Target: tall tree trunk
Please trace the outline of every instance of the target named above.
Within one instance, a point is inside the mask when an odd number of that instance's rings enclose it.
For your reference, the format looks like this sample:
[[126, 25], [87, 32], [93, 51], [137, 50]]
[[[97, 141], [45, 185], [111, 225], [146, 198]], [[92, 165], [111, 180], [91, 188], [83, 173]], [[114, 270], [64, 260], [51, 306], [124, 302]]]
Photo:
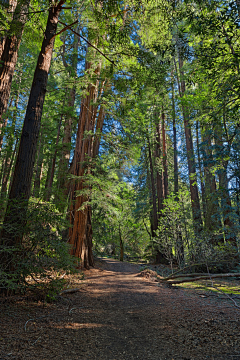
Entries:
[[232, 206], [230, 197], [229, 192], [229, 188], [227, 172], [228, 164], [228, 160], [225, 160], [223, 156], [222, 157], [224, 146], [222, 135], [222, 128], [221, 124], [215, 124], [214, 133], [217, 151], [216, 155], [219, 161], [222, 166], [217, 172], [219, 179], [219, 187], [218, 191], [221, 203], [221, 209], [222, 211], [225, 230], [226, 241], [228, 241], [235, 246], [237, 246], [235, 230], [234, 229], [234, 225], [231, 219]]
[[201, 187], [202, 202], [203, 214], [205, 220], [206, 218], [206, 204], [205, 189], [204, 178], [203, 176], [202, 163], [200, 151], [199, 136], [199, 123], [200, 122], [196, 121], [196, 137], [197, 149], [197, 153], [199, 168], [200, 177]]
[[60, 135], [60, 131], [62, 122], [62, 118], [63, 116], [62, 114], [59, 122], [58, 131], [57, 135], [55, 152], [54, 153], [52, 162], [51, 171], [48, 183], [47, 184], [47, 190], [46, 201], [49, 201], [51, 196], [53, 180], [54, 176], [56, 161], [57, 154], [58, 148], [59, 139]]
[[4, 42], [4, 46], [0, 60], [0, 134], [3, 123], [3, 115], [6, 111], [10, 94], [11, 87], [13, 75], [15, 68], [17, 60], [18, 52], [22, 36], [25, 23], [27, 19], [27, 14], [29, 6], [30, 0], [22, 1], [23, 0], [18, 0], [18, 2], [14, 12], [13, 19], [10, 26], [8, 33]]
[[[219, 213], [218, 202], [216, 190], [216, 181], [215, 176], [212, 171], [212, 169], [215, 164], [213, 159], [211, 139], [209, 132], [206, 126], [202, 131], [202, 139], [205, 146], [202, 146], [203, 160], [205, 179], [205, 194], [206, 208], [205, 227], [206, 231], [212, 232], [218, 230], [221, 225], [217, 218], [218, 218], [217, 214]], [[213, 242], [217, 241], [216, 238]]]
[[76, 94], [75, 88], [74, 88], [69, 91], [68, 101], [67, 105], [68, 107], [68, 111], [65, 117], [64, 129], [64, 133], [62, 143], [62, 154], [59, 162], [58, 181], [58, 185], [59, 189], [63, 189], [66, 182], [65, 178], [68, 171], [70, 156], [71, 137], [73, 120], [72, 115], [73, 108], [75, 101], [75, 92]]
[[11, 179], [10, 177], [11, 173], [14, 163], [17, 149], [18, 143], [18, 139], [16, 139], [15, 145], [13, 151], [8, 150], [6, 157], [3, 170], [4, 173], [3, 174], [1, 190], [0, 199], [0, 203], [1, 207], [0, 212], [0, 218], [1, 220], [4, 219], [5, 205], [5, 200], [7, 197], [7, 188], [8, 184]]
[[164, 193], [164, 199], [166, 199], [167, 198], [169, 193], [168, 186], [168, 173], [167, 154], [167, 145], [166, 140], [165, 121], [165, 115], [163, 109], [162, 112], [162, 151], [163, 169], [163, 175]]
[[[15, 109], [12, 115], [12, 123], [9, 129], [8, 134], [6, 141], [6, 155], [5, 157], [2, 171], [3, 177], [1, 175], [1, 184], [2, 182], [1, 191], [1, 196], [0, 194], [1, 199], [6, 199], [7, 197], [7, 187], [9, 182], [10, 174], [12, 170], [15, 159], [18, 143], [18, 139], [15, 139], [16, 122], [17, 118], [17, 113], [19, 97], [19, 93], [18, 92], [17, 97], [15, 103]], [[2, 214], [5, 212], [3, 211], [0, 213]], [[14, 142], [15, 140], [15, 144], [14, 146]]]
[[[152, 155], [149, 136], [147, 133], [147, 139], [148, 157], [149, 161], [150, 177], [152, 199], [152, 216], [150, 220], [151, 220], [151, 228], [152, 238], [156, 238], [156, 232], [158, 228], [158, 222], [159, 216], [157, 208], [157, 197], [155, 181], [154, 170]], [[168, 263], [167, 259], [166, 258], [163, 253], [161, 253], [159, 249], [155, 249], [157, 250], [154, 250], [155, 262], [158, 263]], [[158, 191], [159, 189], [159, 194], [161, 197], [162, 191], [161, 192], [162, 184], [158, 184], [159, 186]], [[160, 201], [158, 201], [158, 207], [162, 207], [164, 204]], [[159, 136], [158, 136], [157, 143], [160, 144], [159, 139], [160, 141]], [[162, 176], [159, 176], [159, 181], [161, 177]], [[157, 134], [160, 135], [160, 131], [159, 134]]]
[[175, 99], [174, 84], [173, 74], [173, 70], [172, 72], [172, 81], [171, 85], [172, 93], [172, 111], [173, 129], [173, 138], [174, 156], [174, 192], [175, 194], [177, 200], [178, 198], [179, 185], [178, 176], [178, 168], [177, 149], [177, 139], [176, 120]]
[[156, 158], [159, 162], [157, 165], [156, 174], [157, 172], [156, 179], [157, 190], [158, 210], [158, 219], [161, 215], [161, 211], [163, 208], [164, 193], [163, 186], [163, 174], [160, 163], [161, 159], [162, 152], [161, 149], [161, 128], [162, 126], [161, 121], [159, 121], [156, 128]]
[[[81, 259], [81, 266], [87, 268], [94, 265], [94, 262], [92, 250], [92, 236], [91, 215], [90, 196], [78, 194], [87, 189], [82, 178], [86, 173], [90, 173], [91, 169], [91, 162], [93, 158], [94, 151], [93, 147], [94, 143], [93, 136], [89, 133], [94, 133], [96, 121], [97, 121], [97, 111], [98, 107], [96, 103], [99, 95], [99, 77], [101, 69], [101, 62], [96, 69], [94, 75], [97, 79], [89, 85], [87, 91], [88, 95], [82, 100], [78, 126], [76, 144], [73, 163], [72, 167], [74, 176], [82, 177], [78, 180], [74, 180], [71, 189], [70, 222], [71, 226], [69, 230], [69, 243], [72, 245], [71, 254]], [[90, 71], [92, 64], [86, 61], [86, 73]], [[103, 121], [99, 117], [98, 115], [98, 120]], [[99, 125], [96, 126], [98, 129]]]
[[[173, 139], [174, 155], [173, 153], [174, 161], [174, 187], [175, 201], [179, 203], [179, 194], [178, 196], [179, 191], [178, 170], [177, 148], [177, 139], [176, 120], [175, 101], [174, 82], [173, 71], [172, 69], [171, 75], [172, 81], [171, 85], [172, 95], [172, 109], [173, 131]], [[185, 265], [184, 264], [185, 260], [184, 253], [184, 244], [181, 229], [177, 229], [177, 230], [176, 252], [178, 261], [180, 267]]]
[[[190, 188], [191, 200], [192, 212], [194, 224], [194, 229], [196, 236], [202, 229], [202, 224], [201, 211], [197, 184], [196, 169], [194, 152], [193, 145], [191, 127], [189, 120], [188, 108], [184, 105], [182, 105], [183, 112], [184, 126], [186, 143], [187, 153], [188, 166], [189, 176]], [[183, 78], [184, 74], [182, 69], [183, 65], [183, 61], [179, 55], [179, 66], [181, 78], [179, 86], [180, 90], [180, 97], [183, 97], [185, 93], [185, 82]]]
[[[69, 73], [69, 76], [73, 77], [73, 83], [70, 89], [66, 88], [67, 94], [67, 111], [65, 115], [64, 132], [62, 143], [63, 146], [62, 151], [62, 155], [59, 162], [58, 181], [58, 189], [64, 189], [66, 182], [65, 178], [68, 171], [70, 156], [70, 151], [72, 131], [74, 106], [76, 94], [76, 86], [75, 81], [77, 77], [78, 48], [80, 39], [74, 34], [74, 38], [73, 51], [71, 65], [71, 69], [69, 72], [69, 66], [68, 65], [65, 58], [65, 36], [64, 41], [62, 57], [63, 63], [66, 69], [68, 69]], [[65, 189], [65, 195], [67, 195]]]
[[150, 144], [149, 136], [147, 133], [147, 137], [148, 145], [147, 143], [148, 150], [148, 154], [150, 171], [151, 189], [152, 197], [153, 213], [153, 222], [152, 233], [152, 237], [156, 237], [156, 233], [155, 233], [158, 227], [158, 220], [157, 203], [156, 190], [155, 186], [154, 171], [152, 156], [152, 154]]
[[[27, 207], [31, 189], [31, 182], [32, 178], [38, 138], [43, 106], [46, 90], [48, 74], [50, 67], [54, 42], [54, 37], [56, 33], [58, 21], [58, 17], [65, 1], [61, 0], [58, 5], [53, 5], [49, 10], [49, 14], [46, 29], [42, 46], [38, 59], [27, 108], [20, 141], [19, 149], [14, 172], [12, 184], [10, 190], [8, 203], [1, 234], [1, 238], [0, 245], [12, 247], [16, 246], [21, 243], [25, 224]], [[10, 271], [14, 269], [10, 253], [1, 253], [1, 260], [7, 263], [6, 267]], [[4, 52], [6, 47], [5, 44]]]

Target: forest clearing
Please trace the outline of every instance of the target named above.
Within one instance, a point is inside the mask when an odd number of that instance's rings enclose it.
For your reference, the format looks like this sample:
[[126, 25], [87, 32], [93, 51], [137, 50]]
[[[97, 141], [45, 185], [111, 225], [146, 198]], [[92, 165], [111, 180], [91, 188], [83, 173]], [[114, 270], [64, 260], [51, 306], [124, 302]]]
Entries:
[[[64, 294], [58, 297], [57, 301], [51, 304], [22, 297], [18, 299], [2, 302], [0, 355], [0, 359], [65, 359], [73, 360], [77, 359], [124, 360], [136, 359], [145, 360], [175, 360], [192, 359], [196, 360], [213, 359], [240, 359], [240, 344], [239, 337], [240, 311], [231, 304], [227, 297], [208, 296], [208, 292], [199, 289], [192, 291], [178, 287], [170, 288], [156, 281], [154, 277], [146, 278], [139, 272], [141, 265], [132, 264], [111, 259], [104, 259], [96, 261], [96, 267], [85, 272], [84, 279], [79, 281], [79, 277], [72, 276], [70, 283], [70, 288], [79, 288], [79, 292]], [[237, 300], [240, 305], [240, 295]]]
[[0, 335], [1, 359], [54, 358], [75, 359], [240, 359], [239, 338], [240, 284], [240, 0], [0, 0], [0, 307]]

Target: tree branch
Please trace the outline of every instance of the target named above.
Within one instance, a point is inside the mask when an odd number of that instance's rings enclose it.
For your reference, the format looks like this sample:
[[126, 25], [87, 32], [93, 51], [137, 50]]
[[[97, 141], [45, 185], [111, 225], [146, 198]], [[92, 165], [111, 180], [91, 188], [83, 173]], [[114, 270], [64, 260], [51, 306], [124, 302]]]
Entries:
[[[77, 36], [81, 38], [88, 43], [88, 45], [92, 47], [96, 50], [104, 57], [115, 66], [116, 66], [114, 62], [115, 61], [113, 61], [107, 57], [104, 53], [95, 46], [88, 40], [84, 37], [72, 29], [70, 28], [71, 31]], [[60, 21], [58, 22], [65, 26], [67, 26], [66, 24]]]
[[[77, 20], [71, 24], [67, 25], [59, 32], [52, 37], [49, 42], [58, 35], [62, 33], [68, 29], [72, 30], [69, 28], [74, 25], [79, 21]], [[60, 20], [59, 23], [61, 23]]]

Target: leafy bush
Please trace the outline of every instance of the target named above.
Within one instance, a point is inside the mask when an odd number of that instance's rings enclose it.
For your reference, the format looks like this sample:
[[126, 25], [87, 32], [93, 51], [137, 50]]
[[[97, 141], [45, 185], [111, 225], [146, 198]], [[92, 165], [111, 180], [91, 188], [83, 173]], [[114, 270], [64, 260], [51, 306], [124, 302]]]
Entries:
[[[19, 291], [23, 292], [27, 289], [40, 289], [44, 288], [51, 293], [50, 297], [53, 297], [54, 289], [60, 290], [59, 287], [63, 286], [62, 281], [58, 280], [59, 271], [71, 272], [74, 271], [74, 260], [69, 253], [69, 245], [62, 241], [61, 233], [67, 225], [64, 221], [62, 214], [59, 213], [52, 204], [48, 203], [38, 202], [31, 200], [28, 207], [27, 214], [27, 219], [23, 231], [24, 235], [22, 241], [17, 244], [12, 245], [8, 243], [7, 239], [2, 239], [0, 245], [0, 257], [2, 260], [0, 266], [0, 281], [1, 287], [15, 292]], [[19, 233], [23, 230], [19, 229], [19, 225], [12, 223], [10, 230], [8, 224], [8, 232]]]

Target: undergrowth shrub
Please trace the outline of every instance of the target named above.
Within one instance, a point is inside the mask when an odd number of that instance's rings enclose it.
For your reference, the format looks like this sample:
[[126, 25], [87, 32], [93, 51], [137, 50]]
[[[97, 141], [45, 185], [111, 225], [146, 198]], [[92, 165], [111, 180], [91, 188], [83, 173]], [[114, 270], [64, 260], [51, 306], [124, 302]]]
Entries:
[[0, 283], [2, 288], [7, 288], [9, 292], [24, 292], [27, 290], [33, 290], [39, 292], [44, 293], [46, 300], [53, 300], [55, 294], [59, 292], [65, 283], [59, 274], [63, 271], [69, 273], [74, 271], [75, 267], [75, 261], [69, 252], [69, 244], [63, 242], [61, 235], [63, 230], [68, 226], [62, 214], [57, 211], [52, 203], [37, 202], [34, 199], [30, 200], [27, 212], [27, 218], [24, 229], [19, 229], [19, 225], [12, 223], [9, 231], [16, 233], [24, 232], [22, 242], [13, 246], [9, 245], [7, 241], [2, 240], [0, 246], [0, 258], [8, 260], [0, 262]]

